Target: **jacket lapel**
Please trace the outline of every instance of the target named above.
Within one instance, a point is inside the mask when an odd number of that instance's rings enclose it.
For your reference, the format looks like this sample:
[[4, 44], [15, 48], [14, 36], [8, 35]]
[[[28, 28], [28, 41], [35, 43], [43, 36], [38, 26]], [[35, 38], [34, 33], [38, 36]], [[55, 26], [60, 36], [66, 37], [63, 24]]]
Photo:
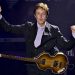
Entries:
[[38, 47], [42, 46], [52, 38], [51, 27], [51, 26], [47, 21], [45, 28], [45, 30], [44, 30], [41, 42], [41, 45], [37, 47], [40, 48]]
[[37, 23], [33, 23], [35, 24], [31, 27], [30, 34], [30, 38], [32, 41], [32, 43], [35, 39], [37, 32]]
[[42, 38], [41, 43], [42, 44], [49, 40], [51, 37], [52, 39], [51, 28], [51, 27], [49, 23], [47, 21], [46, 25], [45, 30], [44, 30]]

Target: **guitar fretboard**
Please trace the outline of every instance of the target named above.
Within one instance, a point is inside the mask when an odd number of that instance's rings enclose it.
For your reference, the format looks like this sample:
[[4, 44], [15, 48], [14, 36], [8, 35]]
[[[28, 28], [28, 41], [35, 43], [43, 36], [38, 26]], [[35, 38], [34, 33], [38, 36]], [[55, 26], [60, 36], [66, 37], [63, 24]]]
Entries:
[[27, 58], [19, 56], [10, 55], [4, 54], [0, 54], [0, 57], [5, 58], [13, 59], [18, 60], [31, 62], [35, 62], [34, 59], [35, 58]]

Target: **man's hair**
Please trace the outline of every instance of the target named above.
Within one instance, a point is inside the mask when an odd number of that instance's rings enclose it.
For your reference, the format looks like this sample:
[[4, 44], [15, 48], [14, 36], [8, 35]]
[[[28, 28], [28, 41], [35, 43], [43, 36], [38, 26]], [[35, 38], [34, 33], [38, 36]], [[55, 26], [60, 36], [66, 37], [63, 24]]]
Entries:
[[47, 4], [45, 3], [39, 3], [35, 6], [34, 11], [34, 15], [36, 11], [39, 7], [40, 8], [44, 9], [47, 13], [48, 16], [49, 12], [49, 9]]

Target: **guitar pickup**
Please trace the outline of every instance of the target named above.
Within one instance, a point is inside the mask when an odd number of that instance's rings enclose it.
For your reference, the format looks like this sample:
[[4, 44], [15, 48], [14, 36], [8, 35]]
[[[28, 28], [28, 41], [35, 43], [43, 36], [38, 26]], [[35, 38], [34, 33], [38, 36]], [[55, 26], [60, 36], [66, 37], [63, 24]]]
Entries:
[[53, 67], [57, 67], [59, 65], [58, 61], [54, 61]]
[[45, 63], [46, 59], [42, 59], [41, 64], [45, 65]]

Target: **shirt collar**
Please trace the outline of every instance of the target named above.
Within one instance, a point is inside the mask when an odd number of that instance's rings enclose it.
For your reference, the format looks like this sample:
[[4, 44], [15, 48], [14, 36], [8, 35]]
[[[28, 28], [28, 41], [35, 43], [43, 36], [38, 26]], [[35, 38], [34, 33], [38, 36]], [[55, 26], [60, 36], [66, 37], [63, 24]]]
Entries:
[[47, 22], [45, 22], [44, 26], [41, 27], [38, 23], [37, 21], [37, 27], [41, 29], [45, 29], [46, 23]]

